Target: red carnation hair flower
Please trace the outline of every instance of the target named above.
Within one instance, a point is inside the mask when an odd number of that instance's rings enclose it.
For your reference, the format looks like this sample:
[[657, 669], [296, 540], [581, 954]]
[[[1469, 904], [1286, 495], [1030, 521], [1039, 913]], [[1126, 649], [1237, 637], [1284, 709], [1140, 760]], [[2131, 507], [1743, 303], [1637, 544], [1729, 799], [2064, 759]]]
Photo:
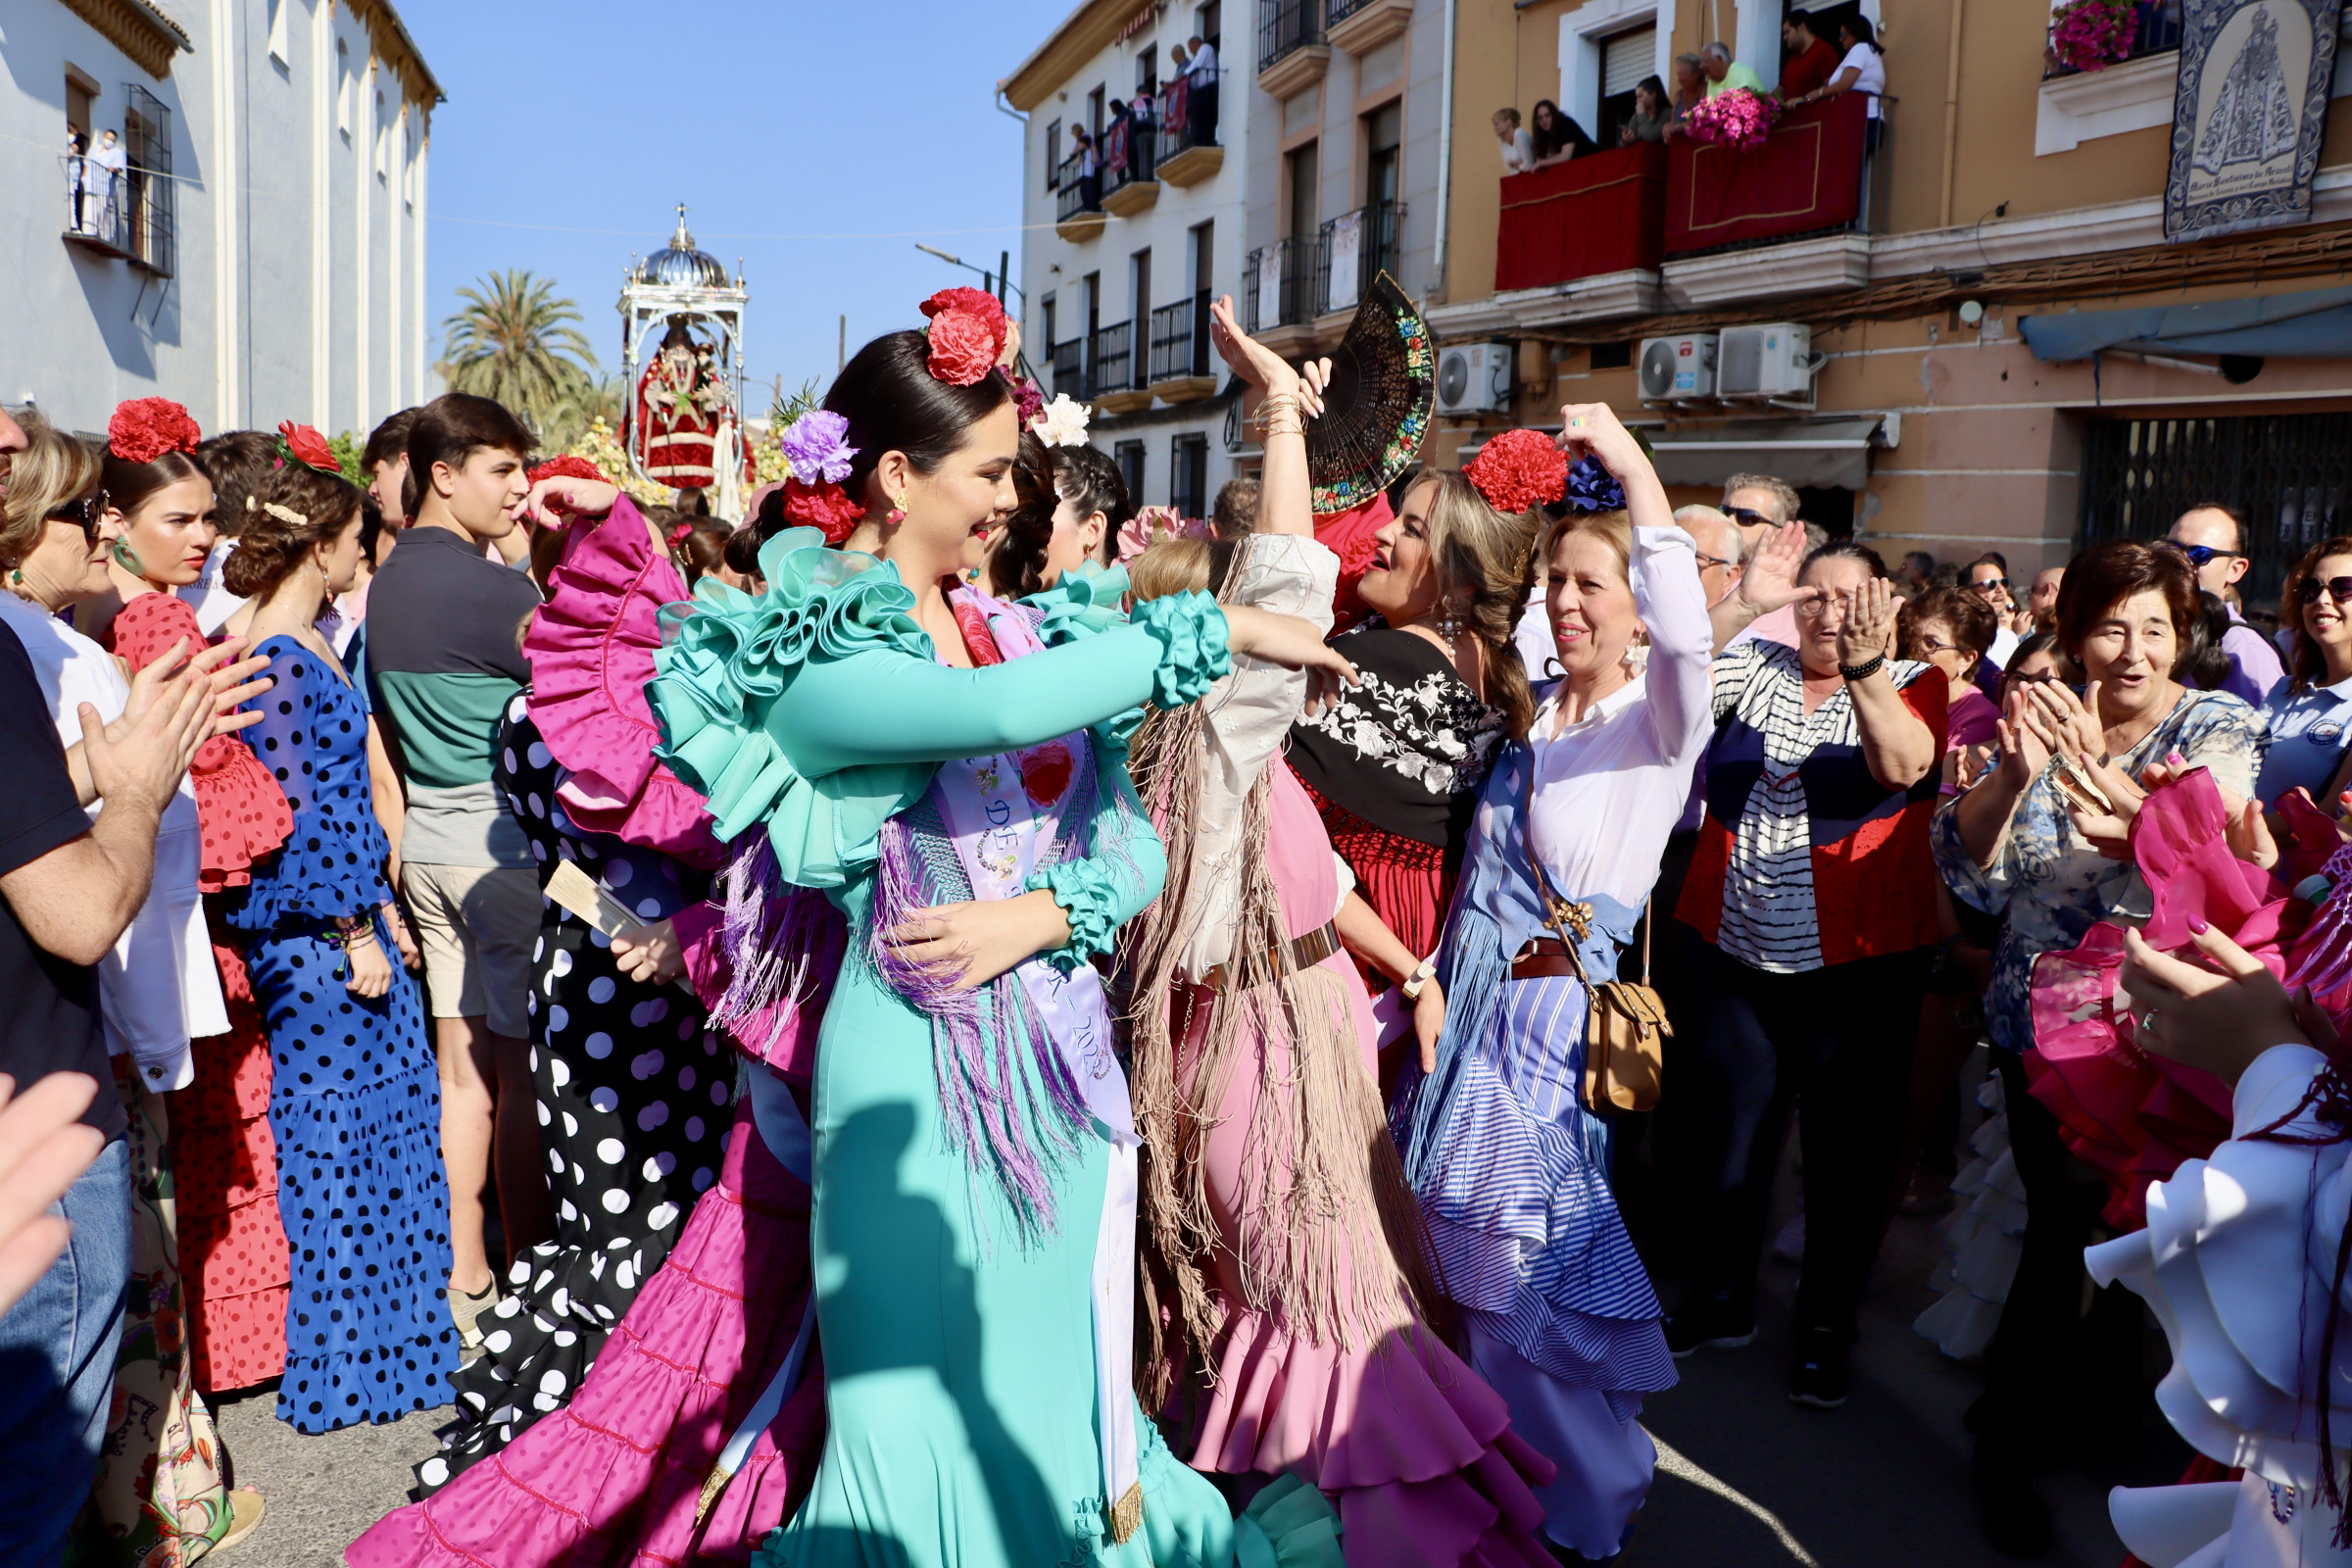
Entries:
[[108, 450], [121, 461], [141, 465], [152, 463], [171, 451], [194, 453], [202, 437], [199, 427], [181, 404], [166, 398], [155, 397], [128, 400], [120, 404], [111, 417], [108, 432]]
[[1569, 469], [1568, 459], [1549, 436], [1534, 429], [1515, 429], [1492, 438], [1463, 473], [1492, 508], [1506, 514], [1521, 514], [1538, 505], [1560, 501], [1565, 496]]
[[277, 429], [284, 448], [291, 457], [316, 470], [340, 477], [342, 470], [325, 439], [314, 427], [288, 420], [281, 422]]
[[586, 459], [573, 455], [565, 454], [548, 460], [530, 468], [527, 475], [528, 482], [534, 485], [547, 478], [556, 476], [572, 477], [607, 483], [611, 482], [602, 471]]
[[815, 527], [822, 531], [828, 546], [839, 547], [865, 515], [865, 509], [851, 499], [841, 483], [828, 480], [812, 487], [795, 478], [787, 478], [783, 483], [782, 514], [796, 525]]
[[933, 376], [949, 384], [967, 386], [975, 384], [994, 370], [1006, 343], [1008, 324], [1003, 306], [992, 296], [980, 290], [961, 286], [940, 291], [922, 303], [921, 310], [931, 320], [927, 367]]

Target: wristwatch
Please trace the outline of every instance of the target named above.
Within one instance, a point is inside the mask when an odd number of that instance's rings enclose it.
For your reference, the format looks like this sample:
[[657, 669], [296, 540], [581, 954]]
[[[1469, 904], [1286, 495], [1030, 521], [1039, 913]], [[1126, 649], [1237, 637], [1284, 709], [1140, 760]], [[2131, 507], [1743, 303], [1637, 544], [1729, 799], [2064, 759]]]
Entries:
[[1400, 981], [1397, 989], [1408, 1002], [1417, 1002], [1419, 997], [1427, 982], [1436, 975], [1435, 961], [1425, 958], [1418, 967]]
[[1839, 672], [1842, 678], [1849, 683], [1862, 681], [1878, 673], [1885, 664], [1885, 657], [1881, 655], [1874, 657], [1862, 664], [1850, 666], [1839, 664]]

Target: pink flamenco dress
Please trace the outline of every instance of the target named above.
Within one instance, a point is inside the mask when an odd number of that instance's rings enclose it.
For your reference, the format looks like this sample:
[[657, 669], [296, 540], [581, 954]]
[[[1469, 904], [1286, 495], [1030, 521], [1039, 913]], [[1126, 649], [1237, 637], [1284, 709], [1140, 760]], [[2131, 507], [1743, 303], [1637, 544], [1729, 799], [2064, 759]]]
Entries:
[[[1156, 1316], [1188, 1324], [1180, 1348], [1162, 1347], [1163, 1416], [1190, 1440], [1177, 1446], [1194, 1468], [1238, 1479], [1236, 1494], [1263, 1499], [1312, 1488], [1336, 1510], [1339, 1556], [1350, 1568], [1549, 1566], [1539, 1490], [1555, 1480], [1554, 1464], [1512, 1431], [1507, 1403], [1424, 1322], [1415, 1304], [1438, 1295], [1390, 1241], [1420, 1230], [1377, 1090], [1378, 1032], [1365, 983], [1331, 926], [1349, 885], [1313, 798], [1274, 752], [1304, 698], [1301, 677], [1247, 662], [1187, 719], [1161, 716], [1141, 740], [1149, 807], [1189, 876], [1177, 878], [1126, 944], [1138, 990], [1169, 997], [1166, 1029], [1136, 1028], [1136, 1094], [1152, 1164], [1145, 1185]], [[1341, 563], [1329, 547], [1298, 536], [1258, 535], [1233, 561], [1229, 601], [1314, 618], [1328, 614]]]
[[[2230, 1089], [2211, 1075], [2140, 1050], [2133, 1040], [2137, 1020], [2119, 983], [2125, 950], [2123, 926], [2102, 920], [2071, 952], [2042, 954], [2034, 960], [2031, 993], [2035, 1049], [2023, 1058], [2032, 1094], [2056, 1117], [2069, 1152], [2103, 1175], [2110, 1190], [2103, 1216], [2121, 1231], [2143, 1226], [2149, 1184], [2169, 1179], [2184, 1159], [2204, 1157], [2230, 1134]], [[2288, 945], [2309, 912], [2273, 875], [2235, 858], [2227, 846], [2224, 803], [2209, 771], [2198, 767], [2149, 793], [2132, 827], [2131, 851], [2153, 900], [2141, 936], [2160, 951], [2194, 956], [2191, 921], [2220, 929], [2281, 976], [2289, 975]], [[2302, 858], [2290, 852], [2280, 871], [2292, 876]]]
[[[288, 1247], [277, 1200], [277, 1152], [269, 1117], [272, 1081], [271, 1054], [244, 961], [245, 941], [221, 919], [222, 899], [249, 884], [254, 863], [277, 852], [293, 829], [292, 811], [282, 789], [242, 739], [220, 735], [200, 746], [189, 769], [201, 835], [200, 882], [230, 1028], [190, 1042], [195, 1070], [192, 1084], [168, 1096], [185, 1317], [193, 1383], [207, 1395], [249, 1388], [279, 1377], [286, 1369], [286, 1318], [290, 1280]], [[206, 645], [193, 609], [172, 593], [134, 596], [117, 615], [106, 634], [110, 649], [137, 672], [183, 640], [190, 654]]]
[[[726, 901], [687, 905], [669, 917], [685, 954], [686, 977], [738, 1057], [738, 1091], [716, 1182], [700, 1197], [662, 1265], [643, 1286], [569, 1399], [421, 1501], [393, 1511], [346, 1549], [351, 1568], [660, 1568], [692, 1562], [746, 1561], [808, 1494], [825, 1431], [822, 1370], [809, 1287], [810, 1142], [807, 1121], [817, 1035], [846, 944], [846, 926], [821, 897], [780, 887], [764, 833], [752, 834], [728, 874]], [[604, 817], [617, 837], [658, 837], [683, 858], [709, 824], [698, 800], [662, 767], [619, 748], [575, 752], [581, 801], [562, 797], [575, 822], [629, 791], [643, 809]], [[598, 698], [560, 674], [553, 714], [645, 714], [642, 687], [652, 679], [656, 604], [595, 638]], [[645, 525], [624, 498], [608, 528]], [[641, 661], [642, 681], [620, 666]], [[705, 594], [734, 592], [707, 581]], [[608, 717], [608, 736], [627, 733]]]

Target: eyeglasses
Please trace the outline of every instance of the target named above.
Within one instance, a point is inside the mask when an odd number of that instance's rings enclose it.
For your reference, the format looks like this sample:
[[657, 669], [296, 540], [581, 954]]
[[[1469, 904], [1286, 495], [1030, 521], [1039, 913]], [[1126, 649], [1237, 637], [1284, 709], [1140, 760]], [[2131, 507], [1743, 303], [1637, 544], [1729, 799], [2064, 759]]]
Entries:
[[1919, 638], [1917, 645], [1923, 652], [1930, 656], [1945, 652], [1963, 652], [1959, 645], [1930, 636]]
[[1775, 527], [1780, 526], [1774, 519], [1759, 512], [1748, 508], [1726, 508], [1726, 514], [1741, 527]]
[[1973, 590], [1981, 593], [1994, 589], [2007, 590], [2010, 585], [2005, 575], [1976, 580], [1968, 585]]
[[1702, 554], [1696, 554], [1695, 559], [1701, 570], [1716, 566], [1728, 567], [1736, 564], [1735, 562]]
[[93, 543], [97, 540], [99, 523], [111, 506], [111, 495], [102, 488], [94, 494], [65, 503], [55, 508], [47, 514], [49, 520], [78, 522], [87, 542]]
[[2185, 557], [2194, 568], [2201, 568], [2215, 559], [2246, 559], [2239, 552], [2223, 550], [2201, 545], [2183, 545], [2169, 540], [2161, 542]]
[[2299, 603], [2306, 606], [2316, 603], [2324, 590], [2336, 605], [2341, 606], [2352, 601], [2352, 576], [2339, 576], [2328, 579], [2306, 578], [2297, 585], [2296, 596]]
[[2040, 685], [2041, 684], [2058, 682], [2062, 679], [2058, 674], [2046, 672], [2039, 673], [2014, 672], [2005, 676], [2006, 682]]

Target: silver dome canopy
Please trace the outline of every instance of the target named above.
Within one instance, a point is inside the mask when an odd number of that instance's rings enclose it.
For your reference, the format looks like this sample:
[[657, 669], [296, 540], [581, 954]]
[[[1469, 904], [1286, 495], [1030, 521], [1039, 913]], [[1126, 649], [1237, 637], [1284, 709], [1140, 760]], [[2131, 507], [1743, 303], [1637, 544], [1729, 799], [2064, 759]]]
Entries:
[[722, 262], [697, 248], [685, 222], [685, 206], [680, 203], [677, 227], [667, 247], [647, 258], [638, 269], [638, 277], [644, 281], [667, 286], [726, 288], [731, 284]]

